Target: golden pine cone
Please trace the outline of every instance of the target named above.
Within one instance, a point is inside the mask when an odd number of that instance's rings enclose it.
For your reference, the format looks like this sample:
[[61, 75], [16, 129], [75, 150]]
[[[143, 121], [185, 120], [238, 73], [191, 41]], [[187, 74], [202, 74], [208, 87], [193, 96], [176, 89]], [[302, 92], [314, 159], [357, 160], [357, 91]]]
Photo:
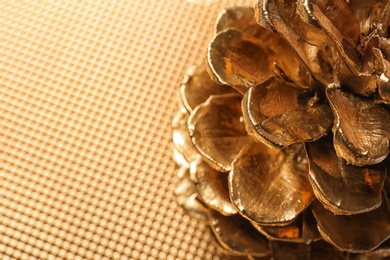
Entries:
[[390, 131], [390, 0], [260, 0], [254, 8], [238, 7], [223, 10], [217, 18], [214, 37], [208, 47], [206, 64], [191, 68], [185, 78], [180, 90], [181, 108], [173, 121], [174, 158], [179, 165], [179, 181], [176, 193], [179, 203], [191, 215], [207, 223], [217, 246], [223, 253], [255, 259], [378, 259], [390, 257], [390, 178], [386, 175], [390, 165], [389, 147]]

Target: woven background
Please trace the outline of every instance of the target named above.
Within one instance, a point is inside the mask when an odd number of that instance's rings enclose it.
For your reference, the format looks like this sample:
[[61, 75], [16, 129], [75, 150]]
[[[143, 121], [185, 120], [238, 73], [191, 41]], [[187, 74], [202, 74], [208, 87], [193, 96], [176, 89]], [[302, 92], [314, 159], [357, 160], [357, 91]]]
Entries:
[[176, 181], [176, 167], [171, 158], [172, 150], [170, 131], [171, 118], [177, 109], [176, 102], [178, 88], [187, 67], [202, 61], [207, 43], [210, 39], [214, 20], [220, 8], [235, 5], [237, 1], [178, 0], [158, 1], [3, 1], [0, 6], [0, 259], [224, 259], [211, 244], [204, 225], [187, 217], [177, 205], [173, 193]]

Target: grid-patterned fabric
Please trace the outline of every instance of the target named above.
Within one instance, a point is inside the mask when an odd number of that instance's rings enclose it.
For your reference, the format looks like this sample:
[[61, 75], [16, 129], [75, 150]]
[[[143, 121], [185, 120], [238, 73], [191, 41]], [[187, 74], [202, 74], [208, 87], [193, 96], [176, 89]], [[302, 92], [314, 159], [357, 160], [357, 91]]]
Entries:
[[122, 1], [44, 1], [0, 1], [0, 259], [224, 259], [211, 244], [204, 225], [186, 216], [176, 203], [173, 193], [176, 183], [176, 167], [171, 158], [172, 150], [169, 122], [176, 111], [176, 94], [184, 73], [190, 65], [202, 62], [206, 46], [211, 37], [214, 19], [221, 8], [234, 5], [238, 1], [183, 0], [149, 1], [140, 0]]

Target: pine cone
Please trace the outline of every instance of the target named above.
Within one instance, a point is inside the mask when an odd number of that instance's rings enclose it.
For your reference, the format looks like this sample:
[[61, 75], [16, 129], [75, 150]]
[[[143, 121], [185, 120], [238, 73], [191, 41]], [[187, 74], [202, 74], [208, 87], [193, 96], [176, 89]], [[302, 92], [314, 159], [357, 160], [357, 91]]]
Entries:
[[389, 147], [390, 129], [390, 29], [390, 1], [330, 0], [259, 0], [254, 9], [247, 7], [237, 7], [224, 10], [219, 14], [215, 27], [215, 35], [208, 48], [206, 64], [191, 68], [185, 78], [180, 90], [181, 109], [173, 121], [174, 158], [180, 167], [178, 187], [176, 193], [179, 203], [191, 215], [210, 225], [212, 238], [222, 253], [258, 259], [379, 259], [390, 256], [390, 178], [386, 175], [390, 165]]

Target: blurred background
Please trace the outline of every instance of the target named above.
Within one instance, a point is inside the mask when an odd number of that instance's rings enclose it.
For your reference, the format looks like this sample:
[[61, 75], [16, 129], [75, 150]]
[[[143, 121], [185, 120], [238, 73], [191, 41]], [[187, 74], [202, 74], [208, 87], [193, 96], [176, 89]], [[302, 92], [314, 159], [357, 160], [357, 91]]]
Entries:
[[10, 1], [0, 0], [0, 259], [227, 259], [212, 246], [204, 225], [186, 216], [176, 203], [173, 191], [176, 184], [176, 167], [172, 159], [170, 120], [178, 109], [177, 103], [178, 89], [185, 72], [191, 65], [203, 62], [207, 45], [211, 38], [215, 18], [222, 8], [242, 4], [253, 6], [255, 1], [170, 0], [162, 1], [141, 0], [119, 1]]

